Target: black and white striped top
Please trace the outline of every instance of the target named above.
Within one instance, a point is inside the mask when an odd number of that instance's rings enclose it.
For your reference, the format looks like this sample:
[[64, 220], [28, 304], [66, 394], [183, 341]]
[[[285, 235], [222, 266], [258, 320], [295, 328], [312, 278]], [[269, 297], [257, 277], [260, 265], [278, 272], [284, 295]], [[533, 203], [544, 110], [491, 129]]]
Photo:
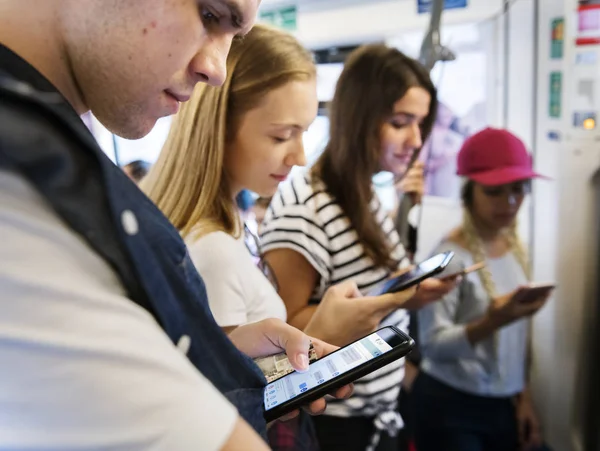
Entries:
[[[312, 184], [310, 173], [299, 173], [294, 177], [282, 184], [273, 199], [265, 217], [262, 230], [261, 245], [264, 251], [282, 248], [289, 248], [302, 254], [320, 275], [320, 279], [311, 296], [310, 303], [318, 303], [328, 287], [348, 279], [355, 281], [364, 295], [390, 275], [389, 269], [375, 266], [371, 258], [365, 255], [363, 246], [345, 214], [320, 181]], [[400, 359], [356, 382], [353, 396], [347, 400], [330, 400], [325, 414], [335, 416], [374, 416], [384, 411], [395, 409], [401, 381], [404, 375], [404, 360]], [[400, 262], [399, 267], [408, 265], [405, 253], [391, 219], [375, 196], [372, 202], [372, 211], [393, 246], [392, 257]], [[399, 310], [386, 319], [386, 325], [392, 324], [404, 331], [408, 331], [409, 315], [405, 310]]]

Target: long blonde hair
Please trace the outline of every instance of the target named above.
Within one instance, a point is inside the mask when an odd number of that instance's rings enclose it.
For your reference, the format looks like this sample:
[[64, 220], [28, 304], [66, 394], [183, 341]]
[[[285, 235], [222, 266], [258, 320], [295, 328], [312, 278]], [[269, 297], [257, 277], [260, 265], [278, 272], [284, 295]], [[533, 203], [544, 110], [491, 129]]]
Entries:
[[[473, 257], [473, 262], [482, 262], [486, 260], [485, 250], [480, 236], [473, 222], [473, 218], [470, 210], [473, 196], [473, 181], [467, 180], [464, 185], [462, 193], [463, 207], [463, 222], [461, 232], [462, 237], [468, 250]], [[528, 281], [530, 278], [531, 274], [527, 252], [523, 243], [519, 237], [517, 221], [513, 221], [509, 228], [503, 231], [504, 236], [508, 244], [509, 251], [513, 253]], [[482, 285], [490, 299], [496, 297], [499, 293], [496, 292], [496, 285], [489, 270], [486, 265], [479, 273]]]
[[[472, 254], [474, 262], [481, 262], [486, 260], [486, 255], [481, 238], [475, 227], [470, 210], [471, 206], [473, 186], [473, 181], [467, 181], [463, 187], [463, 213], [462, 236], [468, 251]], [[528, 280], [531, 274], [527, 252], [518, 234], [518, 224], [515, 220], [503, 233], [508, 244], [509, 251], [512, 252]], [[497, 296], [496, 287], [490, 272], [486, 265], [479, 273], [480, 280], [484, 288], [490, 299]]]
[[202, 235], [217, 230], [221, 230], [238, 237], [241, 232], [241, 223], [229, 184], [224, 164], [227, 146], [235, 137], [241, 117], [249, 111], [257, 107], [267, 94], [291, 81], [315, 78], [316, 70], [312, 55], [290, 34], [267, 26], [257, 25], [242, 39], [233, 43], [227, 61], [227, 77], [222, 87], [213, 87], [203, 84], [197, 86], [190, 100], [183, 105], [172, 126], [169, 135], [158, 160], [140, 186], [185, 237], [192, 232]]
[[[461, 233], [467, 249], [473, 257], [473, 262], [484, 262], [486, 259], [486, 255], [482, 240], [474, 225], [471, 211], [474, 183], [468, 179], [463, 186], [462, 194], [463, 206], [463, 221]], [[527, 252], [518, 234], [518, 222], [515, 220], [507, 229], [503, 231], [510, 252], [512, 252], [523, 271], [527, 280], [531, 280], [531, 271]], [[497, 293], [496, 287], [490, 271], [486, 265], [479, 273], [480, 280], [490, 300], [503, 293]], [[532, 354], [531, 331], [529, 330], [527, 342], [527, 352], [526, 356], [527, 374], [531, 365], [533, 356]], [[492, 336], [493, 351], [497, 356], [499, 343], [498, 340], [498, 333], [494, 332]], [[531, 323], [529, 323], [529, 328], [531, 328]]]

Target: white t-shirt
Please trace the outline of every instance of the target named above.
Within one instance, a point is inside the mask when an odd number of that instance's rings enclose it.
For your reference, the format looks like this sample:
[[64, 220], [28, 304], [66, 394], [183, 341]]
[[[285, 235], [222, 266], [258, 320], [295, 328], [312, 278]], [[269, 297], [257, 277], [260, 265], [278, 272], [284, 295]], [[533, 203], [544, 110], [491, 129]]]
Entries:
[[222, 231], [216, 231], [195, 239], [189, 238], [186, 243], [192, 260], [197, 270], [201, 275], [206, 286], [210, 307], [217, 323], [222, 327], [235, 326], [258, 321], [268, 318], [276, 318], [286, 321], [286, 309], [283, 302], [269, 281], [255, 264], [243, 240], [243, 236], [238, 239]]
[[[389, 268], [379, 267], [367, 256], [355, 230], [339, 205], [321, 182], [313, 183], [310, 173], [300, 173], [281, 184], [268, 209], [263, 224], [261, 239], [264, 251], [285, 248], [293, 250], [303, 255], [319, 274], [320, 279], [311, 296], [310, 304], [318, 304], [328, 287], [346, 280], [353, 280], [364, 295], [390, 276]], [[404, 359], [400, 359], [356, 381], [354, 393], [348, 400], [330, 400], [325, 414], [339, 417], [360, 416], [373, 416], [385, 411], [395, 409], [402, 379], [404, 375]], [[372, 214], [388, 238], [392, 251], [391, 255], [401, 267], [409, 264], [393, 222], [375, 196], [371, 204]], [[407, 310], [399, 309], [386, 318], [385, 325], [394, 325], [407, 333], [409, 323], [409, 316]]]
[[117, 275], [77, 234], [70, 230], [30, 185], [17, 175], [0, 170], [0, 451], [52, 449], [64, 451], [83, 450], [216, 450], [221, 448], [233, 430], [238, 415], [236, 409], [193, 366], [173, 344], [148, 312], [127, 298]]

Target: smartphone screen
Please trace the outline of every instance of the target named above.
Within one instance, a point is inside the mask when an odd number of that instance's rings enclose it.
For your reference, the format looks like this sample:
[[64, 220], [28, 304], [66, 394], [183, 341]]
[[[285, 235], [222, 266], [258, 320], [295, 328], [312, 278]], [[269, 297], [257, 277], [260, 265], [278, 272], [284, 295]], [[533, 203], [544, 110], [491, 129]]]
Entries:
[[[389, 354], [390, 359], [368, 370], [367, 373], [379, 368], [390, 362], [407, 354], [415, 343], [407, 336], [393, 327], [385, 327], [359, 340], [324, 357], [309, 365], [309, 370], [303, 373], [294, 372], [278, 379], [267, 385], [264, 394], [264, 406], [267, 417], [269, 411], [286, 403], [301, 395], [322, 385], [327, 385], [358, 369], [373, 360]], [[402, 352], [397, 352], [400, 347]]]
[[369, 296], [375, 296], [386, 293], [391, 293], [401, 291], [410, 287], [418, 283], [427, 278], [440, 273], [447, 267], [454, 255], [452, 251], [442, 253], [438, 254], [426, 260], [407, 272], [396, 277], [389, 279], [368, 293]]

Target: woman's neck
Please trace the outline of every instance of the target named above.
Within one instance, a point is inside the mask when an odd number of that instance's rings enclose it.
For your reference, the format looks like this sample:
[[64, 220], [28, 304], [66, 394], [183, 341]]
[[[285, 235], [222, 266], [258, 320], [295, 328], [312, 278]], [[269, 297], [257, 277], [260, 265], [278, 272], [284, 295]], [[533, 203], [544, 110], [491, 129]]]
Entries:
[[508, 252], [510, 247], [504, 231], [504, 229], [490, 226], [478, 220], [477, 218], [473, 217], [473, 224], [483, 245], [485, 253], [488, 257], [493, 258], [501, 257]]
[[494, 227], [484, 223], [475, 216], [471, 215], [472, 222], [475, 229], [480, 238], [484, 243], [491, 242], [495, 241], [502, 236], [502, 228]]

